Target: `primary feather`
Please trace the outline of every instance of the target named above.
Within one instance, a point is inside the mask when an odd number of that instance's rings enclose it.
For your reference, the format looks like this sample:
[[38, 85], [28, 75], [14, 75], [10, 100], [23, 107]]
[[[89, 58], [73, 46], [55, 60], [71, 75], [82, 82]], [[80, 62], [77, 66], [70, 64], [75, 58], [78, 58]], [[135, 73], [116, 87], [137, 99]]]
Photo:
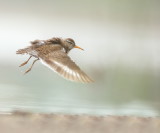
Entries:
[[93, 80], [86, 75], [70, 58], [65, 52], [61, 51], [54, 51], [56, 52], [49, 53], [47, 56], [47, 58], [44, 57], [40, 57], [41, 61], [42, 61], [42, 65], [43, 64], [63, 77], [69, 80], [80, 82], [85, 82], [83, 83], [87, 82], [90, 83], [88, 82], [93, 82]]

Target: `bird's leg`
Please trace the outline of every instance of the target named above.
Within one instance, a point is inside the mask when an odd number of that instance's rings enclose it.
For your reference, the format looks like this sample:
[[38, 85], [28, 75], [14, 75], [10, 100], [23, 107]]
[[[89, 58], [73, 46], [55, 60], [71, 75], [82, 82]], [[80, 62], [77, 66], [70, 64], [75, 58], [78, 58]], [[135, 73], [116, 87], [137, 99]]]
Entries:
[[26, 70], [24, 74], [29, 73], [27, 72], [31, 71], [32, 68], [35, 62], [39, 60], [39, 58], [35, 60], [34, 60], [31, 66], [28, 70]]
[[27, 64], [29, 60], [30, 60], [32, 56], [30, 56], [28, 60], [21, 64], [19, 67], [21, 67]]

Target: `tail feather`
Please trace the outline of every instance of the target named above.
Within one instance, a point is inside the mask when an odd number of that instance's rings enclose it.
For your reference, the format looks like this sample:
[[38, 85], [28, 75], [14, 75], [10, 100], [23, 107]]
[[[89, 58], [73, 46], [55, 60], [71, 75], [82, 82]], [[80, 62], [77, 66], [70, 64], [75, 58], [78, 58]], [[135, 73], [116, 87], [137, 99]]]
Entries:
[[23, 48], [25, 49], [20, 49], [16, 51], [16, 54], [24, 54], [28, 53], [28, 52], [30, 48]]

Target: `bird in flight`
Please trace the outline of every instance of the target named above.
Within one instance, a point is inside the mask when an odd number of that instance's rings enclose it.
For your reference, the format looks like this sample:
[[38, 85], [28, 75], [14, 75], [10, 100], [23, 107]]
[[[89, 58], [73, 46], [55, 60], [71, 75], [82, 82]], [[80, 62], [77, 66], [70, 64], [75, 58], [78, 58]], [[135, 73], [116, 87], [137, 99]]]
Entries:
[[30, 56], [27, 61], [26, 61], [19, 66], [20, 67], [21, 67], [27, 64], [29, 60], [33, 57], [36, 58], [29, 69], [25, 71], [25, 74], [29, 72], [32, 68], [35, 62], [39, 60], [46, 66], [66, 79], [73, 81], [85, 83], [89, 83], [94, 81], [78, 67], [71, 59], [68, 55], [69, 51], [74, 48], [78, 48], [82, 50], [83, 50], [82, 48], [76, 45], [74, 40], [70, 38], [63, 39], [61, 38], [54, 38], [56, 37], [46, 40], [35, 40], [31, 42], [31, 45], [23, 49], [18, 49], [20, 50], [16, 51], [16, 54], [26, 54], [30, 55]]

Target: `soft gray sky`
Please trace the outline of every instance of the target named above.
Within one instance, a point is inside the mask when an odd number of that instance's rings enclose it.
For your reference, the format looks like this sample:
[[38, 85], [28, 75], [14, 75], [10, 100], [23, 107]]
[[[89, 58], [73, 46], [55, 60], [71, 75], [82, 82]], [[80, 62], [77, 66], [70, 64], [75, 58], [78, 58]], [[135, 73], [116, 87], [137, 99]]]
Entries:
[[146, 67], [159, 68], [160, 64], [160, 40], [159, 35], [160, 33], [159, 26], [160, 28], [158, 14], [159, 10], [156, 2], [142, 1], [140, 3], [137, 1], [126, 1], [122, 2], [114, 1], [96, 1], [98, 0], [90, 1], [91, 0], [83, 1], [54, 1], [47, 0], [45, 1], [23, 1], [17, 0], [1, 1], [0, 6], [0, 37], [1, 35], [0, 44], [1, 47], [0, 52], [0, 59], [6, 63], [10, 63], [9, 59], [12, 59], [11, 62], [17, 62], [26, 58], [27, 57], [19, 57], [14, 53], [18, 49], [29, 45], [29, 41], [36, 39], [47, 39], [53, 37], [71, 37], [76, 41], [78, 45], [84, 48], [85, 52], [75, 50], [70, 53], [73, 58], [81, 63], [90, 64], [96, 66], [102, 65], [102, 66], [120, 63], [126, 65], [140, 68]]

